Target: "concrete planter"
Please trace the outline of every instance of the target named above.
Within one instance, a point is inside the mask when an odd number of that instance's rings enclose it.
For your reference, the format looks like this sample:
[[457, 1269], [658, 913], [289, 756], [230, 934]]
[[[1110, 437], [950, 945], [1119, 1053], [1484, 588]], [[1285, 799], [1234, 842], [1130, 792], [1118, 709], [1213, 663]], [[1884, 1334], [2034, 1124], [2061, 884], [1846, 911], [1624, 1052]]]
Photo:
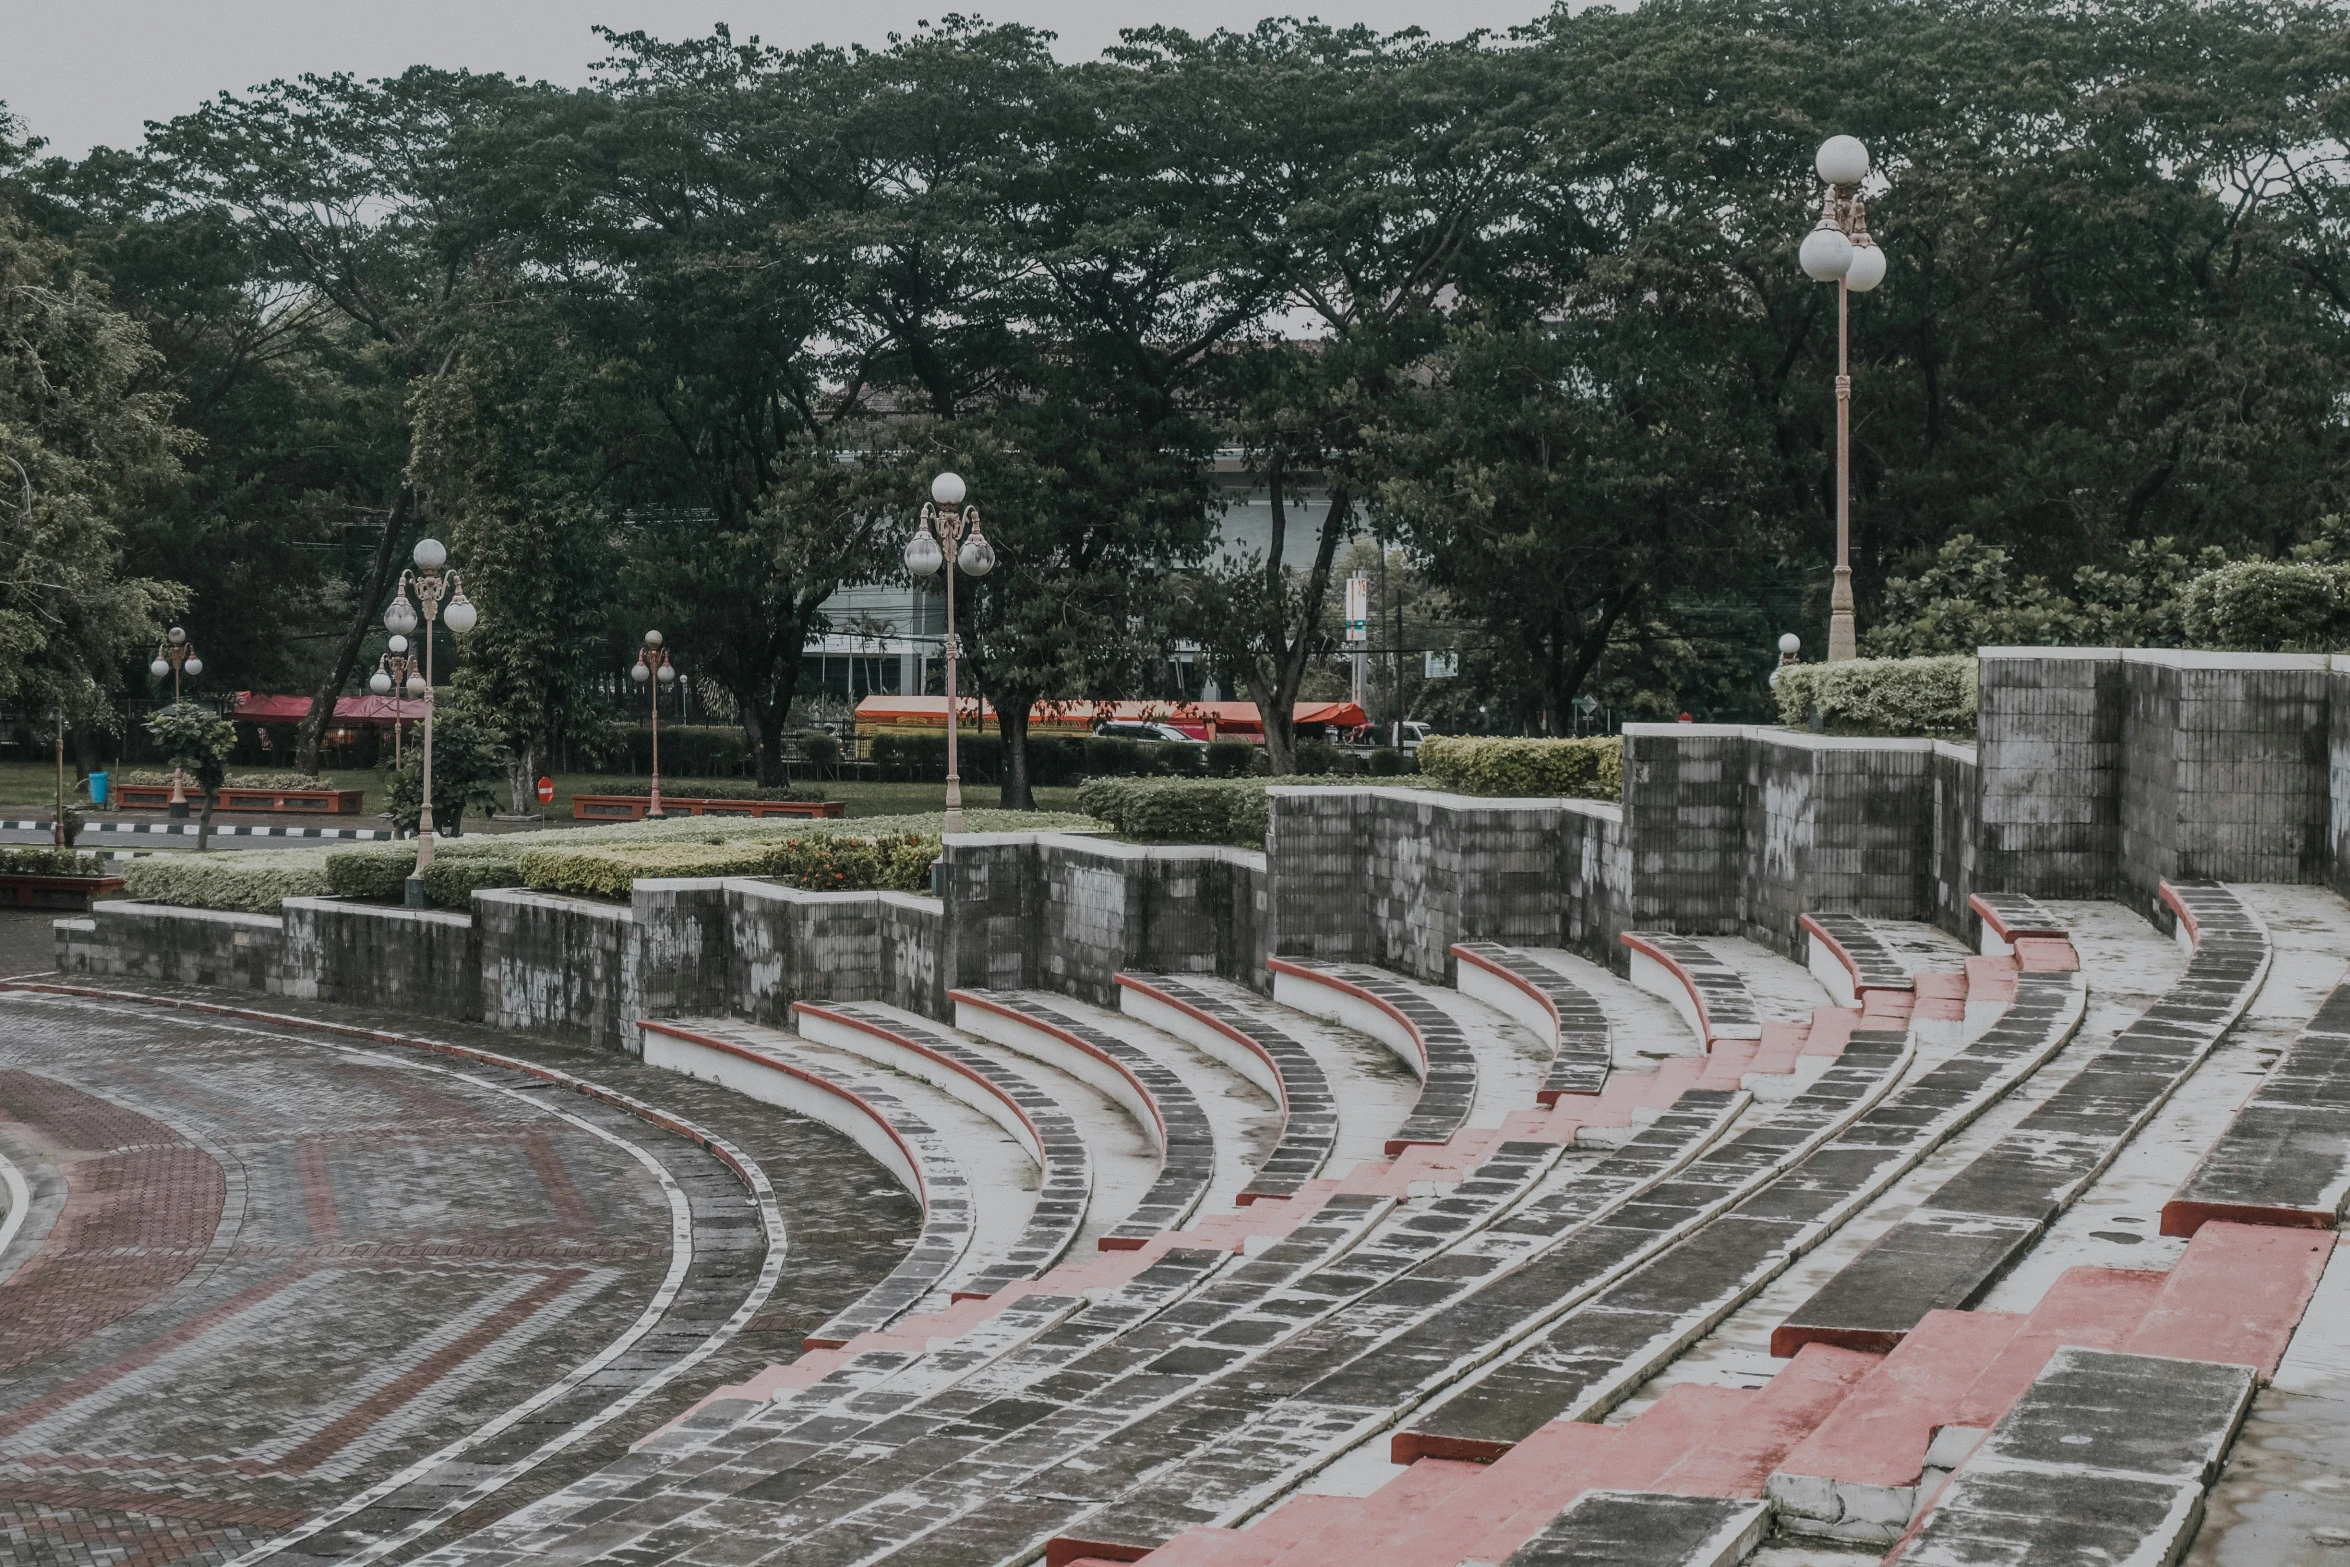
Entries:
[[[225, 811], [270, 811], [318, 814], [357, 815], [362, 810], [364, 790], [269, 789], [229, 787], [220, 791], [216, 808]], [[117, 803], [124, 809], [162, 809], [170, 806], [171, 785], [121, 784], [114, 787]], [[201, 792], [189, 789], [186, 796], [192, 809], [201, 809]]]
[[[845, 802], [778, 801], [701, 798], [663, 794], [663, 815], [701, 815], [822, 819], [845, 817]], [[574, 819], [643, 820], [650, 803], [648, 796], [606, 795], [575, 795], [572, 802]]]
[[87, 913], [93, 900], [119, 891], [124, 886], [124, 878], [112, 875], [69, 876], [27, 875], [0, 875], [0, 906]]

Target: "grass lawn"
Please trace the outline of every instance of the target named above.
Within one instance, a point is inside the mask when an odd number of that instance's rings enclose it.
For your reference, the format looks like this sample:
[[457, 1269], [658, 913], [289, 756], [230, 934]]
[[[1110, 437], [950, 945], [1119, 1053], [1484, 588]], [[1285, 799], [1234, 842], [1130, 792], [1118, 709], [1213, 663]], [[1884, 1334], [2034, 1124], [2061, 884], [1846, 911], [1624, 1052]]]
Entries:
[[[943, 802], [943, 784], [841, 781], [824, 785], [826, 798], [846, 801], [849, 817], [889, 816], [939, 810]], [[41, 806], [53, 803], [56, 783], [54, 764], [0, 762], [0, 804]], [[542, 808], [550, 825], [570, 822], [573, 794], [609, 792], [616, 785], [642, 781], [620, 775], [568, 774], [554, 776], [555, 800]], [[331, 771], [325, 775], [336, 788], [365, 790], [362, 820], [384, 809], [382, 774], [372, 771]], [[1043, 810], [1075, 812], [1077, 791], [1073, 786], [1034, 790], [1038, 806]], [[997, 807], [1001, 792], [993, 785], [965, 786], [965, 803], [970, 808]], [[691, 778], [664, 779], [664, 793], [690, 797], [694, 782]], [[140, 819], [162, 813], [141, 811], [125, 814]], [[69, 762], [68, 789], [75, 789]]]

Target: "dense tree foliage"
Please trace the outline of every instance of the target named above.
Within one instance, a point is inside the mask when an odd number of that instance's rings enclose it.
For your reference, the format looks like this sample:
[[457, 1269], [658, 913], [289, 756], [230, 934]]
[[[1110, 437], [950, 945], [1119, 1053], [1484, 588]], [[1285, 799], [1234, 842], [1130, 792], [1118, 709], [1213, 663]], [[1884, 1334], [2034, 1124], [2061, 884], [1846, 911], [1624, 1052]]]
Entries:
[[[1558, 733], [1593, 695], [1621, 715], [1760, 716], [1777, 633], [1822, 640], [1833, 516], [1836, 291], [1806, 281], [1792, 256], [1816, 209], [1812, 149], [1841, 130], [1874, 149], [1868, 217], [1892, 264], [1882, 288], [1852, 301], [1854, 559], [1869, 650], [1932, 653], [1990, 640], [2175, 642], [2191, 635], [2186, 582], [2219, 561], [2331, 550], [2328, 518], [2350, 510], [2350, 183], [2342, 163], [2350, 26], [2334, 8], [2291, 3], [1655, 0], [1628, 11], [1562, 8], [1505, 38], [1455, 42], [1290, 22], [1205, 37], [1143, 29], [1097, 61], [1058, 63], [1042, 33], [955, 20], [868, 52], [618, 35], [588, 90], [445, 72], [277, 83], [154, 127], [145, 147], [9, 172], [10, 253], [119, 325], [91, 396], [120, 415], [87, 483], [90, 537], [187, 590], [208, 656], [230, 683], [343, 691], [362, 673], [404, 544], [427, 526], [453, 540], [485, 617], [464, 676], [501, 747], [527, 761], [591, 726], [644, 626], [668, 629], [777, 773], [807, 645], [842, 586], [890, 580], [930, 471], [963, 471], [1002, 564], [961, 591], [970, 678], [1003, 712], [1008, 801], [1027, 801], [1023, 718], [1031, 701], [1151, 691], [1175, 638], [1270, 713], [1277, 760], [1293, 757], [1289, 704], [1335, 683], [1332, 595], [1358, 538], [1396, 549], [1420, 598], [1393, 625], [1464, 656], [1448, 693], [1418, 692], [1454, 720]], [[1271, 507], [1269, 543], [1219, 546], [1219, 467]], [[126, 625], [167, 600], [126, 586]]]

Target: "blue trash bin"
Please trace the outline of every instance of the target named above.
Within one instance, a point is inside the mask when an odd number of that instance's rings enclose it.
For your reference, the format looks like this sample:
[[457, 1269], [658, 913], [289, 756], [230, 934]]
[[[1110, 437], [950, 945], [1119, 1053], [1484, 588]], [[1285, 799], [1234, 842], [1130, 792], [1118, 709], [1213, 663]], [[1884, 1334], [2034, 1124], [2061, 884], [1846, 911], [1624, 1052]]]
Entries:
[[108, 773], [101, 771], [93, 771], [88, 776], [91, 803], [95, 807], [104, 808], [108, 803], [110, 781]]

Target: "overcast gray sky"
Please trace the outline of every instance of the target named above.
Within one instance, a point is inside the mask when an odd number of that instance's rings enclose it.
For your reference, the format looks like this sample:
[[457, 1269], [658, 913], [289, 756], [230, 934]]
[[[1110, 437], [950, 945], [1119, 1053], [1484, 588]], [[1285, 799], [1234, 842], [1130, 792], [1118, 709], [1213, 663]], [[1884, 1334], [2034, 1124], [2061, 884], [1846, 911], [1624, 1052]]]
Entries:
[[1362, 21], [1389, 30], [1418, 25], [1449, 38], [1478, 27], [1507, 28], [1547, 8], [1544, 0], [1080, 0], [828, 0], [396, 0], [390, 4], [335, 0], [0, 0], [0, 98], [58, 153], [78, 157], [94, 145], [136, 146], [146, 121], [172, 118], [212, 94], [306, 72], [384, 76], [416, 63], [499, 71], [576, 85], [599, 50], [588, 29], [598, 24], [674, 37], [700, 35], [717, 21], [776, 45], [882, 43], [887, 35], [956, 9], [1055, 31], [1063, 59], [1090, 58], [1127, 27], [1165, 23], [1197, 32], [1250, 25], [1267, 14], [1319, 15], [1331, 23]]

